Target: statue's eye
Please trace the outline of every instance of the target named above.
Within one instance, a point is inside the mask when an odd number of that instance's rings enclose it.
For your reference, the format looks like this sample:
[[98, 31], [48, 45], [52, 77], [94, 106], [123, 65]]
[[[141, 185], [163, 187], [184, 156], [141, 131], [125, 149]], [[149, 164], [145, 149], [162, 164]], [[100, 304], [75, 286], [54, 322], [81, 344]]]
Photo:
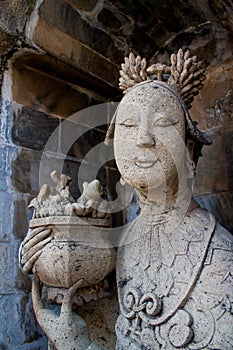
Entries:
[[155, 120], [154, 119], [153, 125], [155, 126], [164, 127], [174, 125], [178, 123], [179, 119], [173, 116], [161, 116], [161, 117]]
[[134, 120], [136, 119], [131, 118], [127, 118], [127, 119], [119, 123], [121, 125], [128, 127], [132, 127], [137, 125], [136, 121]]

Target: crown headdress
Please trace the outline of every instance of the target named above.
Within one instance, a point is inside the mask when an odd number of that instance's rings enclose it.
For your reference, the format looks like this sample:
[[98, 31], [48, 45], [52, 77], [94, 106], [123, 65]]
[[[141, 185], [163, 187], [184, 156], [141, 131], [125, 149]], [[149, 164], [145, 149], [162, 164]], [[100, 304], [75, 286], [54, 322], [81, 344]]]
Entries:
[[134, 53], [130, 53], [129, 57], [125, 57], [125, 61], [121, 66], [119, 84], [120, 89], [124, 90], [124, 93], [128, 92], [136, 84], [146, 80], [156, 79], [158, 81], [164, 81], [174, 89], [178, 91], [186, 105], [187, 109], [191, 109], [191, 104], [194, 99], [194, 96], [198, 94], [203, 85], [202, 83], [205, 79], [204, 70], [205, 72], [205, 63], [202, 61], [197, 61], [197, 57], [195, 56], [190, 57], [190, 53], [188, 50], [184, 53], [182, 49], [179, 49], [178, 54], [171, 54], [171, 65], [167, 66], [159, 63], [153, 64], [147, 67], [146, 59], [139, 56], [135, 57]]

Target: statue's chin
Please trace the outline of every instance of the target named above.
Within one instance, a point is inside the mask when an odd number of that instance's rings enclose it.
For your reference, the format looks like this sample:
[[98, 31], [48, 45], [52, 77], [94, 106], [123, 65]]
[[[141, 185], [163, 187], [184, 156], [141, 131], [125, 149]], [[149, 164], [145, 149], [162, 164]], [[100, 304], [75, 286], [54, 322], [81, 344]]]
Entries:
[[135, 179], [127, 178], [125, 179], [127, 183], [128, 183], [136, 189], [136, 190], [146, 192], [149, 194], [154, 192], [159, 193], [166, 193], [168, 189], [167, 186], [167, 182], [165, 177], [164, 174], [162, 174], [150, 173], [150, 174], [143, 175], [145, 174], [139, 176]]
[[168, 194], [168, 189], [164, 181], [159, 182], [159, 181], [154, 184], [143, 183], [143, 182], [135, 184], [134, 187], [139, 196], [140, 199], [141, 197], [147, 199], [151, 201], [158, 202], [166, 202], [167, 192]]

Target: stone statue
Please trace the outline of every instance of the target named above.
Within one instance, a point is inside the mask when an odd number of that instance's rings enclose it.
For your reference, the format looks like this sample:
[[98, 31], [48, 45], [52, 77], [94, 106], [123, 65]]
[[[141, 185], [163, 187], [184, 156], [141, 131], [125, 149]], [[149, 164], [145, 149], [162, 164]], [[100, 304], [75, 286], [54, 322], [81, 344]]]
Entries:
[[[113, 140], [116, 162], [122, 178], [122, 183], [127, 183], [133, 186], [138, 196], [140, 204], [140, 214], [124, 231], [118, 244], [116, 264], [118, 297], [119, 301], [119, 316], [116, 323], [117, 350], [132, 349], [161, 349], [165, 350], [180, 349], [213, 349], [229, 350], [233, 348], [233, 288], [232, 257], [233, 239], [230, 233], [218, 224], [209, 212], [199, 207], [192, 197], [193, 177], [202, 146], [210, 144], [211, 140], [197, 128], [196, 123], [191, 120], [188, 110], [194, 97], [202, 86], [204, 75], [203, 63], [181, 50], [171, 56], [171, 67], [155, 64], [147, 68], [145, 59], [131, 54], [122, 66], [120, 82], [120, 86], [126, 94], [120, 103], [108, 131], [106, 142]], [[67, 290], [62, 304], [60, 316], [56, 316], [56, 327], [50, 325], [55, 316], [43, 306], [38, 278], [36, 275], [33, 287], [34, 308], [39, 323], [57, 350], [70, 349], [98, 349], [98, 344], [90, 342], [84, 321], [71, 310], [71, 296], [79, 286], [80, 280]], [[29, 233], [22, 245], [21, 263], [25, 271], [29, 271], [28, 259], [24, 258], [32, 248], [36, 255], [47, 243], [49, 231], [43, 228], [37, 228]], [[30, 237], [40, 235], [38, 241]], [[64, 340], [67, 335], [66, 346]]]

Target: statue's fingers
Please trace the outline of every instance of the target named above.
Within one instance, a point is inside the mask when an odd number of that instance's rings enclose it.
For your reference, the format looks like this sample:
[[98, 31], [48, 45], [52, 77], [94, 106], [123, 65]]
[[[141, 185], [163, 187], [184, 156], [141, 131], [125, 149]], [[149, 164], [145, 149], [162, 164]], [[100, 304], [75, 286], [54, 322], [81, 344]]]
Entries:
[[22, 269], [23, 267], [22, 263], [21, 259], [22, 261], [23, 251], [23, 241], [20, 245], [18, 255], [18, 263], [20, 268]]
[[76, 215], [83, 215], [83, 213], [85, 209], [83, 208], [81, 208], [75, 207], [74, 211]]
[[69, 289], [64, 296], [64, 297], [61, 308], [61, 315], [72, 311], [71, 308], [71, 300], [78, 288], [81, 287], [83, 280], [83, 278], [79, 280], [71, 287]]
[[84, 210], [83, 214], [81, 215], [85, 216], [89, 214], [93, 209], [92, 207], [86, 207]]
[[23, 265], [35, 254], [40, 250], [48, 243], [54, 238], [52, 237], [48, 237], [48, 238], [42, 241], [41, 241], [37, 244], [31, 248], [26, 252], [22, 255], [21, 260], [21, 264]]
[[69, 298], [73, 297], [78, 288], [81, 287], [82, 284], [84, 279], [82, 278], [80, 279], [74, 283], [74, 285], [70, 287], [67, 293], [67, 294], [69, 297]]
[[[101, 210], [102, 211], [97, 211], [97, 218], [104, 218], [106, 216], [106, 212], [105, 212]], [[101, 207], [101, 209], [102, 209], [102, 208]]]
[[29, 230], [26, 237], [25, 238], [23, 242], [23, 245], [25, 245], [25, 244], [39, 233], [43, 231], [48, 229], [48, 228], [44, 226], [42, 226], [32, 229]]
[[42, 252], [42, 250], [39, 251], [32, 256], [24, 265], [22, 263], [21, 266], [21, 270], [24, 272], [22, 273], [28, 274], [32, 268], [36, 261], [38, 259]]
[[23, 255], [26, 251], [30, 249], [37, 244], [42, 241], [49, 236], [52, 231], [51, 229], [47, 229], [40, 232], [28, 241], [23, 245], [21, 250]]

